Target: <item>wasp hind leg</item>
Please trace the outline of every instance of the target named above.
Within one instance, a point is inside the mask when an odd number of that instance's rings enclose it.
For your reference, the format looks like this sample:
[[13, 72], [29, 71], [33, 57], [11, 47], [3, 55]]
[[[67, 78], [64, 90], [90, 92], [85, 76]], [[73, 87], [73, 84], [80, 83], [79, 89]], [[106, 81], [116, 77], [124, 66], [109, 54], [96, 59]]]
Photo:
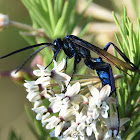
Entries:
[[108, 83], [111, 87], [111, 92], [109, 96], [111, 96], [113, 93], [114, 91], [115, 95], [116, 103], [116, 107], [118, 118], [118, 125], [117, 132], [119, 133], [120, 120], [119, 113], [119, 104], [117, 95], [116, 91], [115, 82], [112, 70], [111, 65], [102, 61], [102, 58], [98, 57], [100, 58], [95, 58], [85, 59], [84, 61], [86, 66], [92, 69], [92, 70], [96, 70], [97, 73], [101, 81], [103, 86], [107, 85]]

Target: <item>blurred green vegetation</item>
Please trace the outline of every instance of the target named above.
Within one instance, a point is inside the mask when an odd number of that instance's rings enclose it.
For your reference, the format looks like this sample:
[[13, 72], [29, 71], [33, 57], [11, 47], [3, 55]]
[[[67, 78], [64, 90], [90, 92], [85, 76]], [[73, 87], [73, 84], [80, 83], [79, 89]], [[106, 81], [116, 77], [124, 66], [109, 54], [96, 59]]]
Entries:
[[[32, 139], [34, 138], [32, 134], [29, 130], [26, 123], [28, 121], [27, 116], [25, 112], [24, 105], [25, 103], [28, 104], [28, 102], [26, 102], [26, 94], [25, 90], [22, 86], [18, 85], [15, 83], [9, 78], [1, 78], [0, 81], [0, 111], [1, 109], [0, 118], [0, 140], [6, 140], [11, 139], [11, 134], [13, 139], [14, 140], [14, 130], [18, 135], [18, 139], [21, 135], [22, 138], [27, 139]], [[10, 27], [12, 28], [7, 28], [3, 29], [0, 33], [0, 55], [3, 55], [7, 53], [17, 49], [18, 48], [22, 48], [29, 45], [28, 44], [19, 34], [19, 30], [21, 30], [14, 27]], [[28, 24], [31, 24], [30, 18], [26, 9], [20, 0], [19, 1], [15, 0], [0, 0], [0, 10], [3, 14], [7, 14], [10, 18], [16, 21], [24, 22]], [[21, 53], [13, 56], [9, 59], [9, 58], [5, 59], [2, 61], [0, 61], [0, 72], [11, 70], [13, 70], [18, 67], [17, 66], [21, 64], [26, 57], [31, 53], [30, 49], [29, 51], [25, 53]]]
[[[8, 78], [1, 78], [0, 81], [0, 90], [1, 88], [0, 97], [0, 107], [1, 113], [0, 120], [0, 139], [5, 140], [9, 138], [7, 137], [13, 136], [13, 139], [21, 139], [20, 136], [24, 139], [32, 139], [34, 138], [33, 134], [29, 131], [29, 129], [27, 125], [29, 120], [25, 117], [27, 117], [25, 113], [24, 106], [25, 103], [28, 104], [28, 102], [26, 102], [26, 96], [25, 89], [21, 86], [19, 86], [13, 82]], [[5, 27], [1, 33], [0, 31], [0, 55], [3, 55], [8, 53], [19, 48], [22, 48], [29, 45], [19, 34], [19, 31], [23, 31], [20, 29], [18, 29], [14, 27]], [[11, 20], [12, 20], [31, 25], [32, 23], [30, 19], [29, 14], [27, 10], [24, 6], [21, 1], [13, 0], [12, 1], [8, 0], [1, 0], [0, 3], [0, 9], [3, 14], [7, 14]], [[119, 31], [113, 28], [115, 30], [104, 32], [98, 32], [96, 31], [92, 33], [91, 33], [89, 29], [86, 36], [84, 36], [85, 40], [87, 40], [94, 44], [96, 44], [100, 46], [105, 46], [109, 41], [113, 42], [117, 42], [114, 35], [114, 31], [118, 32]], [[16, 69], [23, 61], [32, 51], [30, 50], [25, 52], [17, 54], [0, 61], [0, 72]], [[113, 0], [114, 1], [108, 0], [105, 3], [101, 0], [95, 0], [94, 2], [106, 8], [111, 15], [112, 15], [111, 11], [115, 11], [120, 16], [123, 12], [123, 5], [118, 2], [119, 4]], [[113, 17], [111, 22], [110, 17], [106, 17], [106, 21], [101, 18], [97, 18], [92, 17], [92, 21], [95, 22], [99, 23], [103, 23], [100, 27], [97, 28], [97, 30], [104, 29], [106, 29], [105, 23], [113, 23]], [[136, 15], [132, 14], [134, 13], [134, 9], [137, 10], [137, 8], [132, 9], [130, 5], [126, 2], [126, 8], [128, 5], [128, 15], [134, 22], [136, 21], [135, 16], [136, 16], [138, 11], [135, 11]], [[94, 25], [94, 29], [97, 27], [92, 23], [91, 27]], [[93, 15], [89, 15], [89, 17], [91, 16]], [[110, 28], [112, 29], [111, 25]], [[110, 20], [109, 22], [107, 21]], [[17, 134], [18, 136], [15, 135]]]

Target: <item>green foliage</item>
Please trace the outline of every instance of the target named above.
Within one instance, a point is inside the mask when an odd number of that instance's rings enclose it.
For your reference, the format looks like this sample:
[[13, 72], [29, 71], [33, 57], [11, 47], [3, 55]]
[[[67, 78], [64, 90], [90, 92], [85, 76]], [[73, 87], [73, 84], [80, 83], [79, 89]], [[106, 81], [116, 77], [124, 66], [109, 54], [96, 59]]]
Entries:
[[[127, 75], [124, 73], [123, 72], [123, 77], [118, 84], [119, 88], [118, 93], [120, 107], [119, 109], [121, 117], [130, 117], [131, 121], [127, 124], [126, 130], [128, 130], [124, 133], [122, 138], [126, 140], [126, 139], [131, 140], [129, 139], [134, 139], [134, 137], [136, 137], [140, 136], [140, 130], [139, 126], [140, 126], [139, 122], [140, 120], [140, 107], [139, 98], [140, 90], [140, 86], [139, 82], [140, 76], [138, 73], [134, 73], [127, 70], [125, 71], [131, 75], [132, 76]], [[132, 62], [139, 68], [140, 68], [140, 47], [139, 49], [140, 43], [140, 20], [138, 17], [137, 21], [137, 25], [134, 30], [133, 27], [133, 23], [132, 23], [127, 15], [126, 8], [124, 8], [124, 14], [122, 20], [122, 26], [119, 22], [117, 18], [113, 12], [113, 14], [117, 25], [121, 35], [121, 40], [117, 34], [115, 34], [116, 38], [121, 49], [131, 61]], [[119, 73], [121, 72], [119, 71], [118, 71]]]
[[[75, 10], [76, 0], [31, 0], [22, 0], [23, 4], [25, 5], [29, 12], [32, 22], [34, 28], [37, 29], [43, 29], [44, 33], [45, 31], [45, 36], [41, 38], [40, 37], [36, 37], [36, 41], [33, 40], [35, 39], [28, 36], [23, 36], [30, 44], [34, 44], [41, 42], [52, 42], [57, 38], [61, 38], [63, 39], [66, 35], [71, 34], [72, 34], [73, 31], [81, 21], [86, 10], [92, 1], [93, 0], [89, 0], [83, 11], [80, 15], [77, 15]], [[53, 56], [52, 50], [51, 50], [48, 48], [46, 48], [41, 54], [47, 66], [51, 60]], [[83, 29], [81, 33], [80, 32], [80, 37], [84, 35], [86, 31], [87, 27], [86, 25], [88, 24], [89, 20], [87, 20], [83, 26]], [[64, 53], [60, 53], [59, 56], [59, 63], [64, 57]], [[67, 72], [69, 73], [72, 71], [72, 67], [70, 68], [69, 68]], [[68, 64], [72, 63], [72, 60], [70, 60], [69, 59]], [[84, 66], [82, 69], [86, 70], [86, 68]]]
[[22, 140], [22, 138], [17, 136], [18, 135], [14, 132], [16, 131], [11, 130], [9, 137], [9, 140]]

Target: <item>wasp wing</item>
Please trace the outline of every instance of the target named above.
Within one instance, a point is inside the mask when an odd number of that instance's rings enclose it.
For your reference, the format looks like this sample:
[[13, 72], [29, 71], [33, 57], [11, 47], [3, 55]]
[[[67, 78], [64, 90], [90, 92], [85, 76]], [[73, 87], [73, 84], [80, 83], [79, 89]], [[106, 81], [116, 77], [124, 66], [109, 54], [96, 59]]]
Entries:
[[112, 64], [120, 70], [126, 72], [120, 67], [122, 67], [129, 70], [134, 72], [138, 72], [140, 75], [140, 70], [135, 66], [133, 66], [134, 64], [132, 66], [129, 64], [127, 63], [129, 62], [125, 62], [116, 57], [112, 55], [106, 51], [94, 45], [90, 44], [90, 43], [75, 36], [71, 35], [71, 41], [76, 44], [79, 45], [84, 48], [92, 51], [99, 55], [100, 57], [106, 60], [111, 64]]

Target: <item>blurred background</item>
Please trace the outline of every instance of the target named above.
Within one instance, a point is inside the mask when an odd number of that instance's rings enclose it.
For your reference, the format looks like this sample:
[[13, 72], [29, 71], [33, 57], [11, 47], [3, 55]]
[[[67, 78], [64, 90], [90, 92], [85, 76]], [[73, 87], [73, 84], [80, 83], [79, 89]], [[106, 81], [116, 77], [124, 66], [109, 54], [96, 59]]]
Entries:
[[[29, 139], [34, 139], [33, 135], [29, 130], [27, 126], [27, 122], [30, 121], [25, 112], [24, 105], [29, 103], [26, 99], [26, 94], [25, 89], [24, 87], [13, 82], [10, 78], [6, 77], [2, 77], [4, 78], [0, 78], [0, 140], [6, 140], [10, 139], [11, 130], [13, 130], [20, 136], [26, 140]], [[12, 28], [7, 28], [3, 29], [0, 33], [0, 56], [1, 56], [19, 48], [22, 48], [29, 45], [19, 34], [19, 30], [14, 27], [10, 27]], [[31, 24], [30, 19], [28, 13], [26, 9], [20, 0], [0, 0], [0, 12], [9, 16], [10, 19], [21, 22], [29, 24]], [[13, 56], [9, 58], [3, 59], [0, 63], [0, 72], [2, 72], [16, 69], [30, 53], [30, 49], [29, 51], [18, 54]]]
[[[30, 121], [26, 114], [24, 106], [25, 104], [30, 106], [30, 103], [27, 101], [26, 96], [27, 94], [24, 87], [15, 83], [9, 78], [5, 76], [0, 78], [0, 134], [0, 140], [6, 140], [10, 139], [10, 135], [12, 134], [12, 130], [14, 130], [18, 136], [20, 136], [25, 140], [31, 139], [35, 139], [34, 135], [31, 132], [28, 127], [28, 122]], [[117, 28], [116, 26], [113, 22], [114, 20], [111, 12], [114, 11], [118, 13], [120, 13], [123, 11], [123, 7], [121, 3], [116, 3], [112, 4], [115, 0], [112, 2], [111, 0], [107, 0], [104, 2], [101, 0], [95, 0], [93, 1], [101, 6], [102, 7], [98, 7], [98, 6], [93, 10], [100, 9], [96, 11], [97, 13], [93, 13], [94, 17], [95, 24], [91, 24], [91, 25], [88, 31], [89, 35], [92, 32], [94, 40], [92, 40], [94, 44], [101, 46], [105, 46], [109, 41], [116, 42], [114, 34], [114, 30], [115, 31], [117, 32]], [[19, 32], [21, 30], [14, 27], [7, 27], [9, 28], [4, 28], [0, 33], [0, 56], [2, 56], [17, 49], [18, 48], [23, 48], [29, 45], [20, 35]], [[26, 9], [20, 0], [0, 0], [0, 12], [6, 15], [8, 15], [11, 20], [12, 20], [31, 25], [31, 21], [28, 13]], [[0, 73], [5, 72], [7, 72], [16, 69], [32, 51], [28, 49], [28, 51], [20, 53], [17, 54], [7, 58], [0, 60]], [[129, 15], [131, 19], [135, 19], [133, 10], [130, 4], [130, 8], [129, 6], [129, 2], [125, 1], [121, 2], [124, 3], [128, 6], [129, 11], [131, 8], [131, 12], [128, 12]], [[102, 23], [110, 23], [112, 24], [106, 26], [106, 24], [102, 25], [98, 24], [99, 22]], [[105, 16], [104, 14], [99, 12], [101, 8], [105, 8], [104, 10]], [[92, 11], [91, 13], [89, 9], [88, 15], [90, 13], [89, 17], [90, 16], [92, 16]], [[80, 12], [80, 7], [79, 10], [79, 11], [76, 12]], [[101, 17], [98, 16], [101, 15]], [[89, 37], [88, 35], [87, 38]]]

